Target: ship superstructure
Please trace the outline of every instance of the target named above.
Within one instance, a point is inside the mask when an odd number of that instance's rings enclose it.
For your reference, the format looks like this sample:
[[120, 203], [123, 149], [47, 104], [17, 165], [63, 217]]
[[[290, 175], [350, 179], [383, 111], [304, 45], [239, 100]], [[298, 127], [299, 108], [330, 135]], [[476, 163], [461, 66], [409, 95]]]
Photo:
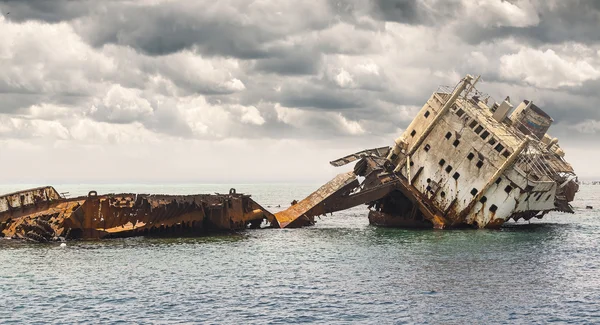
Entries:
[[395, 144], [387, 159], [394, 166], [394, 171], [409, 180], [409, 185], [426, 197], [433, 205], [437, 215], [432, 221], [438, 228], [450, 225], [469, 224], [481, 227], [492, 227], [500, 225], [509, 219], [529, 219], [535, 216], [540, 217], [552, 210], [572, 212], [569, 202], [573, 200], [578, 187], [573, 169], [565, 160], [557, 139], [553, 139], [546, 133], [554, 120], [532, 102], [525, 100], [509, 115], [513, 107], [508, 97], [499, 104], [475, 89], [476, 80], [467, 75], [452, 92], [442, 88], [432, 95], [412, 122]]

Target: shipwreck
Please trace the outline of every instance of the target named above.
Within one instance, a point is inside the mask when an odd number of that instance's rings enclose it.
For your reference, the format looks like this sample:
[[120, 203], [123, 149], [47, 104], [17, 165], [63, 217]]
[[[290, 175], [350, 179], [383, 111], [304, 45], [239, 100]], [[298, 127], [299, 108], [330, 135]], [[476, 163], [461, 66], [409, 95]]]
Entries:
[[24, 239], [37, 242], [60, 241], [70, 239], [96, 239], [150, 235], [159, 236], [174, 236], [184, 234], [199, 234], [218, 231], [235, 231], [248, 228], [259, 228], [263, 222], [268, 222], [274, 226], [277, 224], [273, 215], [257, 203], [248, 195], [238, 193], [232, 188], [228, 194], [175, 195], [132, 194], [128, 193], [99, 195], [93, 190], [86, 196], [68, 198], [60, 194], [52, 187], [48, 186], [7, 194], [0, 197], [0, 237]]
[[150, 235], [179, 234], [185, 232], [232, 231], [262, 227], [291, 228], [313, 225], [317, 216], [339, 211], [363, 204], [367, 205], [369, 222], [376, 226], [399, 227], [420, 227], [441, 229], [466, 227], [479, 228], [499, 228], [508, 220], [541, 218], [552, 210], [573, 213], [571, 204], [579, 188], [577, 177], [555, 138], [546, 133], [554, 120], [531, 101], [525, 100], [514, 108], [509, 97], [499, 103], [475, 88], [479, 78], [468, 75], [454, 87], [441, 87], [431, 95], [412, 122], [392, 146], [364, 150], [330, 162], [335, 167], [355, 163], [352, 171], [340, 174], [304, 199], [273, 215], [247, 195], [236, 193], [234, 189], [227, 194], [177, 196], [141, 194], [115, 194], [99, 195], [94, 191], [83, 197], [65, 198], [52, 187], [37, 188], [0, 196], [0, 236], [26, 239], [38, 242], [67, 239], [88, 239]]
[[497, 228], [509, 220], [541, 218], [550, 211], [574, 212], [570, 204], [579, 188], [578, 180], [571, 165], [564, 159], [565, 155], [557, 140], [546, 133], [554, 120], [531, 101], [525, 100], [514, 109], [509, 97], [499, 103], [475, 88], [479, 78], [468, 75], [453, 88], [441, 87], [433, 93], [401, 136], [396, 139], [393, 146], [365, 150], [330, 162], [334, 167], [355, 163], [353, 171], [339, 175], [297, 204], [275, 215], [281, 227], [297, 227], [313, 223], [314, 216], [341, 210], [361, 204], [368, 204], [370, 224], [395, 227], [431, 227], [439, 229], [463, 227], [486, 228]]

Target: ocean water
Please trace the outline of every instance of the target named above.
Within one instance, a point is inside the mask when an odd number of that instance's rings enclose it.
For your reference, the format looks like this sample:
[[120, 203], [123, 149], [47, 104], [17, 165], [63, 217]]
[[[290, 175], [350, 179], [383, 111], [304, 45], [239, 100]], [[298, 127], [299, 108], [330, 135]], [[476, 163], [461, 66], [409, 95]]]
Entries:
[[[70, 242], [62, 249], [58, 244], [36, 245], [0, 238], [0, 323], [27, 324], [284, 324], [307, 323], [336, 324], [544, 324], [549, 323], [588, 324], [600, 321], [600, 186], [583, 186], [575, 203], [576, 215], [552, 214], [541, 220], [511, 224], [500, 230], [459, 230], [447, 231], [386, 229], [368, 225], [366, 207], [358, 207], [321, 218], [316, 226], [300, 229], [275, 229], [249, 230], [238, 234], [193, 238], [136, 238], [86, 242]], [[96, 189], [100, 193], [125, 192], [181, 194], [227, 192], [232, 185], [175, 185], [161, 186], [125, 184], [121, 185], [58, 185], [57, 190], [77, 195]], [[239, 192], [252, 193], [255, 200], [274, 211], [286, 207], [292, 199], [300, 199], [320, 185], [264, 184], [260, 185], [234, 185]], [[28, 187], [0, 185], [0, 194]], [[595, 209], [584, 209], [591, 204]]]

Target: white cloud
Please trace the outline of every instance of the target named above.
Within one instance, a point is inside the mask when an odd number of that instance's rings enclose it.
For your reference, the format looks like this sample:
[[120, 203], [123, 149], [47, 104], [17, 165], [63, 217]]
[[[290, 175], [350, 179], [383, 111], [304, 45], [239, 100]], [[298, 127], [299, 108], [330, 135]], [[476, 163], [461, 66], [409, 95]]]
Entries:
[[0, 59], [0, 88], [6, 91], [62, 94], [89, 94], [94, 92], [103, 78], [110, 76], [116, 70], [112, 59], [101, 54], [82, 41], [70, 25], [66, 23], [48, 24], [35, 21], [30, 21], [19, 24], [13, 23], [0, 16]]
[[153, 114], [153, 109], [150, 103], [146, 99], [141, 97], [141, 90], [125, 88], [117, 84], [110, 87], [103, 99], [91, 107], [90, 114], [97, 120], [118, 123], [130, 123], [141, 120]]
[[515, 2], [495, 0], [469, 0], [463, 2], [466, 16], [462, 18], [467, 21], [475, 23], [482, 27], [501, 27], [505, 26], [512, 27], [521, 27], [534, 26], [540, 23], [540, 18], [534, 4], [528, 0], [522, 0]]
[[265, 122], [264, 118], [261, 115], [258, 109], [254, 106], [237, 106], [237, 107], [241, 112], [242, 113], [241, 118], [241, 122], [244, 123], [259, 125], [263, 125]]
[[581, 85], [585, 80], [595, 79], [600, 77], [600, 71], [589, 63], [579, 58], [572, 58], [565, 55], [561, 56], [551, 49], [544, 51], [528, 48], [523, 48], [518, 53], [503, 55], [500, 59], [501, 65], [499, 71], [501, 76], [508, 79], [517, 81], [521, 80], [536, 87], [551, 88], [557, 88], [563, 86], [574, 86]]

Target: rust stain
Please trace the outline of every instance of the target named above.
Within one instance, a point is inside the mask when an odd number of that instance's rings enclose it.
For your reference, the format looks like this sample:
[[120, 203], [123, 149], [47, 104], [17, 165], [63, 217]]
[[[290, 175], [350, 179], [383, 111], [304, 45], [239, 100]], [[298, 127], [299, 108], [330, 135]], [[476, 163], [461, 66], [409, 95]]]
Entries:
[[[218, 231], [233, 231], [248, 228], [258, 228], [264, 222], [269, 222], [273, 226], [279, 226], [274, 216], [247, 195], [237, 193], [232, 189], [229, 194], [201, 195], [183, 195], [179, 196], [167, 195], [121, 194], [99, 195], [93, 190], [87, 196], [69, 199], [54, 195], [55, 191], [42, 191], [36, 189], [0, 196], [0, 201], [11, 202], [10, 207], [0, 213], [0, 235], [40, 242], [69, 239], [88, 239], [170, 233]], [[32, 197], [32, 193], [43, 193], [52, 194], [31, 199], [19, 200], [22, 204], [17, 206], [14, 202], [15, 198], [23, 196]]]

